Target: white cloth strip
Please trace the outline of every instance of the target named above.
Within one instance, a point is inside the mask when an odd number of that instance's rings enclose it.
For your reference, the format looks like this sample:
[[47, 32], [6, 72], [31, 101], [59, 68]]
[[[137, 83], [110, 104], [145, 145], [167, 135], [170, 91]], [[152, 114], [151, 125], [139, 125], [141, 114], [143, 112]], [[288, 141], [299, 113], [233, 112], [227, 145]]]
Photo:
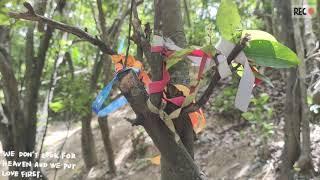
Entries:
[[170, 38], [164, 38], [160, 36], [156, 35], [154, 35], [152, 41], [151, 46], [163, 46], [169, 49], [169, 50], [178, 51], [183, 49], [176, 45], [175, 44]]
[[[239, 85], [235, 101], [235, 107], [244, 112], [246, 112], [250, 103], [251, 96], [254, 85], [255, 77], [253, 73], [249, 64], [248, 60], [243, 51], [241, 51], [235, 59], [235, 61], [243, 65], [244, 67], [244, 72]], [[216, 46], [216, 49], [222, 53], [225, 57], [229, 57], [228, 56], [234, 48], [236, 46], [233, 43], [221, 38]], [[221, 70], [222, 72], [225, 71], [229, 71], [227, 70]], [[230, 70], [230, 66], [226, 67]], [[220, 67], [223, 68], [227, 68], [225, 67]], [[220, 69], [219, 72], [220, 74]]]
[[221, 54], [217, 56], [218, 64], [219, 62], [218, 67], [218, 69], [221, 79], [223, 79], [232, 75], [232, 73], [228, 64], [226, 57], [223, 55]]

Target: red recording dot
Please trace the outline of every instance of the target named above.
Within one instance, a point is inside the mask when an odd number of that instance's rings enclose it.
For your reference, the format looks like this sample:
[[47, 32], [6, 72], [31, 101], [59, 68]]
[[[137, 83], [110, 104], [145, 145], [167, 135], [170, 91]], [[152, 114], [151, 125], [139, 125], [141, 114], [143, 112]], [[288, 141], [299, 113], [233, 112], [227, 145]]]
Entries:
[[308, 8], [308, 13], [309, 15], [313, 15], [315, 12], [314, 8]]

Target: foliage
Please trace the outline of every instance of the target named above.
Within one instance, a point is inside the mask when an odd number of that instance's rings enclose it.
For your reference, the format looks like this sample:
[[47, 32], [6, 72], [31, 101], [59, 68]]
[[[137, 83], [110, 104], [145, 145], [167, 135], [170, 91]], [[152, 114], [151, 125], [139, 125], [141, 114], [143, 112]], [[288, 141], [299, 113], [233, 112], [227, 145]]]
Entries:
[[51, 110], [57, 113], [64, 111], [70, 111], [77, 114], [77, 115], [81, 116], [87, 113], [87, 112], [91, 110], [88, 107], [93, 99], [89, 92], [88, 83], [88, 79], [87, 81], [85, 75], [81, 75], [72, 80], [71, 80], [67, 78], [62, 80], [62, 81], [57, 88], [57, 93], [55, 94], [55, 98], [53, 102], [49, 106]]
[[273, 123], [267, 122], [272, 118], [273, 110], [267, 104], [269, 100], [269, 95], [262, 93], [259, 97], [255, 98], [252, 99], [252, 103], [253, 105], [250, 111], [243, 113], [242, 112], [242, 117], [247, 120], [252, 124], [254, 129], [258, 131], [263, 137], [269, 137], [274, 133], [273, 128]]
[[[239, 36], [242, 37], [246, 34], [250, 34], [250, 39], [248, 46], [244, 50], [244, 51], [248, 58], [252, 60], [250, 63], [253, 65], [257, 65], [270, 67], [277, 68], [287, 68], [296, 66], [299, 64], [299, 60], [296, 54], [291, 50], [287, 47], [276, 41], [274, 37], [266, 32], [254, 30], [241, 30], [241, 20], [236, 4], [231, 0], [222, 0], [217, 14], [217, 25], [222, 38], [237, 43], [239, 40]], [[241, 32], [240, 34], [239, 29]]]
[[187, 49], [183, 49], [179, 51], [177, 51], [172, 55], [168, 58], [166, 66], [167, 69], [171, 69], [170, 68], [181, 60], [183, 59], [189, 54], [193, 51], [193, 48], [185, 48]]
[[215, 50], [212, 45], [206, 45], [208, 46], [201, 47], [201, 48], [193, 46], [192, 46], [188, 48], [183, 49], [179, 51], [174, 52], [166, 61], [166, 68], [169, 69], [174, 65], [188, 56], [193, 51], [199, 49], [201, 50], [208, 55], [212, 55], [211, 56], [215, 53]]
[[291, 50], [287, 47], [279, 43], [274, 41], [262, 40], [253, 40], [251, 41], [250, 41], [248, 46], [244, 49], [244, 51], [248, 58], [252, 59], [252, 62], [257, 65], [270, 67], [277, 68], [286, 68], [293, 67], [299, 64], [299, 60], [296, 54]]
[[237, 31], [240, 30], [241, 26], [241, 19], [238, 10], [237, 6], [234, 2], [233, 0], [222, 0], [217, 14], [217, 23], [216, 21], [220, 34], [221, 32], [221, 36], [227, 40], [232, 40], [235, 36]]
[[225, 88], [224, 88], [223, 92], [216, 96], [213, 105], [215, 110], [220, 113], [233, 113], [234, 109], [234, 103], [235, 97], [237, 90], [238, 89], [234, 86], [229, 86]]
[[54, 112], [57, 113], [63, 111], [65, 108], [64, 101], [61, 99], [58, 98], [54, 101], [56, 102], [52, 102], [49, 104], [49, 108]]
[[246, 34], [250, 35], [250, 39], [251, 41], [254, 40], [264, 40], [275, 41], [275, 42], [277, 41], [275, 37], [272, 35], [266, 32], [259, 30], [243, 30], [242, 32], [242, 36], [243, 38]]
[[[251, 103], [252, 101], [252, 105], [249, 110], [249, 111], [241, 114], [241, 117], [250, 122], [252, 126], [256, 132], [266, 138], [270, 137], [273, 133], [273, 124], [269, 122], [272, 119], [273, 109], [268, 106], [269, 99], [269, 95], [262, 92], [259, 96], [252, 98]], [[214, 110], [225, 117], [230, 117], [233, 119], [237, 119], [237, 113], [240, 113], [234, 107], [234, 103], [235, 97], [237, 90], [237, 86], [229, 86], [224, 88], [223, 92], [216, 96], [214, 100], [213, 105]]]

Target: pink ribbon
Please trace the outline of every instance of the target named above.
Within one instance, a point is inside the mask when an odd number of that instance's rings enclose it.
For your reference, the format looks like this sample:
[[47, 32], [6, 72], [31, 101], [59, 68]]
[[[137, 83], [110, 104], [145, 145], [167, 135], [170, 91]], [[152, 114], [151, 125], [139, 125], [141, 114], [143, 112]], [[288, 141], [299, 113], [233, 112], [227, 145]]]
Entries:
[[202, 57], [202, 58], [199, 69], [198, 75], [198, 79], [199, 81], [202, 77], [203, 72], [208, 58], [207, 54], [204, 54]]
[[[148, 87], [148, 93], [150, 94], [159, 93], [163, 92], [167, 84], [170, 80], [170, 75], [164, 66], [163, 73], [163, 79], [159, 81], [155, 81], [150, 83]], [[199, 49], [200, 50], [194, 50], [188, 55], [191, 56], [200, 57], [202, 58], [200, 64], [198, 75], [198, 80], [202, 79], [201, 78], [207, 62], [210, 56], [203, 51]], [[158, 45], [151, 46], [151, 52], [154, 53], [159, 53], [164, 56], [168, 57], [173, 54], [176, 50], [171, 50], [163, 44], [163, 45], [158, 44]], [[181, 96], [172, 98], [163, 97], [163, 100], [171, 103], [176, 105], [177, 106], [181, 107], [184, 101], [185, 101], [185, 97], [184, 96]], [[194, 61], [194, 59], [190, 58], [189, 59]]]
[[170, 81], [170, 77], [169, 73], [165, 68], [164, 66], [163, 73], [163, 77], [162, 77], [163, 79], [159, 81], [154, 81], [149, 83], [148, 88], [148, 92], [149, 94], [160, 93], [164, 91], [164, 89], [169, 81]]
[[180, 97], [168, 98], [164, 97], [163, 99], [166, 100], [166, 101], [176, 105], [176, 106], [181, 107], [185, 99], [185, 97], [183, 96], [178, 96]]

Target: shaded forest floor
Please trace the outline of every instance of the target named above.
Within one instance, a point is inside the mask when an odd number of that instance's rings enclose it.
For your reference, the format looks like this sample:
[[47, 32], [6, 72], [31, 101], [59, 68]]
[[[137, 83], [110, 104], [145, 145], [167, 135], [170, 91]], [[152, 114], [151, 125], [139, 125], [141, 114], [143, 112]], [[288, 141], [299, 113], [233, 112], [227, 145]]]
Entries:
[[[230, 121], [225, 119], [219, 115], [209, 114], [207, 116], [208, 123], [205, 131], [198, 136], [198, 140], [195, 143], [196, 150], [195, 157], [197, 163], [208, 176], [210, 180], [221, 179], [229, 180], [236, 179], [273, 180], [275, 177], [283, 144], [282, 137], [282, 132], [280, 128], [275, 129], [275, 134], [269, 141], [267, 146], [263, 145], [262, 141], [254, 130], [244, 121]], [[116, 164], [118, 168], [118, 175], [113, 179], [120, 180], [160, 180], [160, 167], [150, 163], [149, 158], [157, 155], [157, 150], [152, 144], [151, 140], [147, 137], [141, 128], [133, 127], [123, 119], [126, 117], [134, 117], [133, 113], [128, 106], [115, 113], [109, 118], [111, 130], [111, 136], [116, 157]], [[108, 173], [108, 166], [99, 128], [96, 121], [93, 122], [94, 135], [96, 142], [99, 164], [89, 172], [85, 172], [84, 164], [81, 158], [80, 131], [80, 124], [74, 124], [69, 137], [63, 151], [76, 153], [78, 158], [74, 161], [77, 165], [75, 170], [58, 170], [57, 180], [72, 179], [90, 179], [98, 180], [111, 179]], [[65, 136], [67, 131], [60, 131], [64, 128], [56, 124], [49, 128], [55, 132], [49, 134], [47, 138], [45, 151], [58, 151], [64, 139], [63, 133]], [[315, 146], [320, 140], [320, 127], [316, 125], [312, 125], [312, 129], [313, 153], [315, 162], [315, 166], [319, 167], [320, 149]], [[50, 180], [53, 179], [54, 171], [52, 169], [47, 171]], [[58, 136], [60, 139], [57, 143]]]
[[[284, 143], [282, 130], [283, 124], [284, 91], [285, 85], [275, 83], [278, 89], [265, 91], [272, 97], [270, 101], [275, 110], [274, 115], [274, 133], [265, 145], [260, 135], [251, 126], [248, 122], [234, 117], [232, 112], [229, 114], [216, 114], [216, 110], [206, 109], [207, 126], [204, 132], [198, 135], [195, 145], [195, 158], [196, 162], [207, 175], [209, 180], [231, 180], [235, 179], [242, 180], [271, 180], [275, 179], [280, 159], [281, 150]], [[118, 180], [160, 180], [160, 167], [151, 163], [150, 159], [158, 154], [157, 150], [152, 144], [151, 140], [145, 133], [141, 127], [133, 127], [123, 118], [134, 118], [134, 114], [128, 106], [127, 106], [109, 116], [109, 123], [118, 173], [113, 179]], [[65, 152], [75, 153], [77, 158], [70, 160], [61, 160], [60, 162], [76, 163], [76, 168], [72, 170], [65, 170], [61, 169], [57, 171], [57, 180], [79, 180], [83, 179], [98, 180], [106, 180], [111, 179], [108, 169], [108, 163], [101, 136], [100, 130], [96, 118], [92, 124], [99, 164], [89, 171], [86, 171], [83, 162], [81, 152], [81, 123], [73, 123], [69, 131], [64, 123], [58, 122], [50, 124], [47, 136], [45, 142], [44, 152], [59, 152], [62, 145], [66, 138], [66, 142], [62, 151]], [[315, 124], [311, 124], [312, 154], [315, 168], [318, 172], [320, 165], [320, 126]], [[54, 180], [55, 169], [44, 169], [50, 180]], [[5, 178], [0, 178], [0, 180], [5, 180]]]
[[[248, 124], [241, 121], [228, 121], [222, 118], [218, 115], [207, 115], [208, 124], [204, 132], [199, 135], [198, 139], [195, 143], [196, 150], [195, 158], [197, 163], [210, 179], [223, 179], [227, 180], [238, 179], [271, 180], [275, 179], [275, 175], [279, 161], [280, 152], [283, 145], [281, 129], [275, 129], [275, 134], [269, 141], [267, 151], [264, 150], [261, 139]], [[128, 106], [113, 114], [110, 118], [111, 135], [116, 157], [116, 162], [118, 169], [118, 174], [115, 180], [155, 180], [160, 179], [160, 170], [159, 166], [151, 164], [148, 158], [152, 157], [157, 154], [157, 150], [152, 145], [151, 141], [143, 132], [142, 128], [132, 127], [123, 117], [134, 117], [133, 113]], [[98, 180], [110, 179], [108, 172], [108, 166], [99, 128], [95, 120], [93, 123], [93, 129], [98, 154], [99, 164], [89, 172], [85, 172], [84, 166], [81, 155], [80, 132], [80, 124], [73, 124], [69, 132], [69, 136], [64, 147], [63, 152], [71, 152], [76, 153], [77, 158], [73, 160], [67, 161], [62, 160], [59, 162], [67, 162], [77, 164], [75, 170], [66, 170], [60, 169], [57, 173], [57, 180], [66, 180], [93, 179]], [[45, 147], [44, 152], [58, 152], [62, 145], [68, 132], [64, 124], [55, 123], [49, 127], [49, 132], [45, 142]], [[320, 138], [320, 126], [312, 124], [311, 131], [312, 129], [313, 155], [315, 166], [319, 168], [320, 152], [320, 148], [317, 148]], [[50, 180], [54, 177], [55, 170], [51, 169], [46, 169]], [[5, 180], [5, 178], [0, 178], [0, 180]]]

